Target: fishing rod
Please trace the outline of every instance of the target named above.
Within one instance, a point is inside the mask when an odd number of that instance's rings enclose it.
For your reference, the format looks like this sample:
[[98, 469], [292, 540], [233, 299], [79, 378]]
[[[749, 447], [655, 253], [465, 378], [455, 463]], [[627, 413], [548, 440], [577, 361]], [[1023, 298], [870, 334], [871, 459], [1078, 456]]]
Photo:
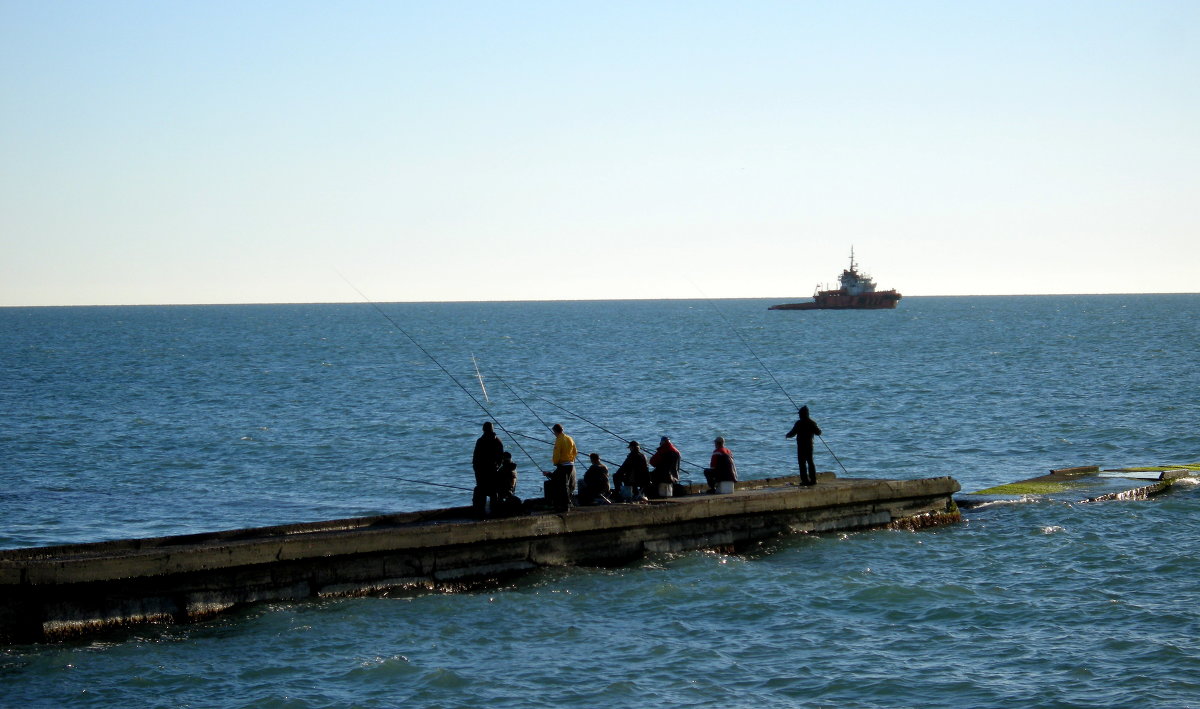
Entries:
[[[714, 301], [710, 298], [693, 282], [692, 284], [705, 298], [709, 304], [727, 324], [753, 357], [790, 402], [796, 410], [800, 407], [778, 380], [773, 373], [758, 356], [754, 350], [736, 328], [716, 305]], [[826, 441], [819, 433], [817, 436], [843, 471], [845, 475], [849, 476], [848, 472]]]
[[[506, 434], [512, 435], [481, 401], [408, 332], [374, 301], [372, 300], [342, 273], [334, 269], [336, 273], [378, 313], [396, 329], [400, 332], [421, 352], [432, 362], [456, 385]], [[515, 443], [536, 467], [537, 462], [521, 444], [514, 440]]]
[[[585, 417], [530, 391], [526, 389], [527, 393], [543, 402], [591, 425], [627, 444], [631, 441], [601, 425], [588, 419]], [[685, 460], [681, 456], [680, 462], [698, 469], [704, 469], [701, 465]]]
[[472, 353], [471, 359], [475, 368], [476, 376], [479, 382], [484, 399], [486, 402], [490, 403], [490, 399], [488, 396], [484, 381], [475, 357]]
[[530, 407], [526, 401], [516, 393], [506, 380], [501, 377], [497, 374], [496, 376], [505, 387], [539, 422], [545, 428], [552, 431], [552, 427], [543, 420], [532, 407]]
[[395, 479], [406, 482], [423, 484], [427, 485], [451, 488], [458, 490], [463, 490], [469, 492], [473, 492], [473, 489], [460, 486], [453, 485], [406, 478], [400, 477], [395, 478]]
[[[526, 389], [525, 390], [528, 394], [574, 417], [584, 421], [628, 444], [629, 440], [594, 422]], [[552, 430], [550, 425], [521, 397], [503, 377], [493, 371], [490, 376], [495, 376], [508, 391], [548, 430]], [[552, 444], [533, 437], [510, 432], [511, 435], [521, 435], [525, 438], [545, 443]], [[697, 468], [702, 467], [681, 458], [681, 462]], [[617, 466], [615, 462], [601, 458], [602, 462]]]
[[[508, 383], [504, 378], [492, 371], [492, 376], [495, 376], [501, 383], [539, 422], [543, 426], [549, 430], [552, 430], [551, 425], [546, 423], [540, 416]], [[554, 443], [526, 435], [509, 432], [513, 435], [518, 435], [524, 438], [540, 442], [549, 445]], [[600, 457], [601, 461], [610, 465], [619, 465], [615, 462]]]
[[849, 473], [833, 451], [820, 434], [816, 437], [818, 437], [825, 446], [831, 455], [842, 469], [845, 475], [849, 476]]

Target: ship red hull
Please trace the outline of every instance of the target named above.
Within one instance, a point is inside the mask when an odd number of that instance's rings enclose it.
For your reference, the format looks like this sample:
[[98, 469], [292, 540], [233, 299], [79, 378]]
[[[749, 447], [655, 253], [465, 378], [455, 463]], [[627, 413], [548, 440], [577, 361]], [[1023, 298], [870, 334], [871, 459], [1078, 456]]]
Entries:
[[814, 302], [794, 303], [782, 304], [770, 306], [769, 310], [803, 310], [826, 309], [894, 309], [901, 298], [901, 294], [894, 290], [867, 293], [859, 295], [850, 295], [837, 291], [823, 291], [814, 296]]

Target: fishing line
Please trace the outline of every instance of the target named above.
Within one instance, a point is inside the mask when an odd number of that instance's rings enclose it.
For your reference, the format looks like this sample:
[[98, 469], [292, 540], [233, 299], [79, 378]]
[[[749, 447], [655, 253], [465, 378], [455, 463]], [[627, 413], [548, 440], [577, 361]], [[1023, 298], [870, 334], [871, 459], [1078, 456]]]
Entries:
[[818, 437], [825, 446], [831, 455], [842, 469], [845, 475], [849, 476], [849, 474], [846, 470], [844, 466], [830, 447], [825, 441], [822, 436], [818, 435]]
[[458, 490], [463, 490], [469, 492], [473, 492], [473, 489], [459, 486], [412, 479], [400, 477], [396, 477], [395, 479], [406, 482], [423, 484], [427, 485], [451, 488]]
[[552, 430], [551, 425], [547, 424], [527, 403], [524, 399], [517, 394], [507, 382], [507, 381], [498, 375], [495, 375], [505, 387], [539, 422], [544, 427], [548, 430]]
[[[571, 411], [545, 398], [533, 393], [526, 389], [528, 394], [542, 401], [547, 404], [591, 425], [627, 444], [631, 441], [625, 438], [603, 426], [586, 418], [579, 414]], [[680, 462], [699, 469], [703, 469], [703, 466], [681, 458]]]
[[[334, 271], [378, 313], [400, 332], [465, 393], [504, 433], [512, 435], [481, 401], [448, 370], [407, 331], [402, 327], [375, 302], [368, 297], [342, 273], [335, 268]], [[538, 462], [515, 439], [514, 442], [536, 467]]]
[[746, 348], [751, 355], [758, 363], [794, 407], [798, 410], [799, 406], [777, 379], [772, 372], [758, 356], [753, 349], [733, 324], [716, 305], [714, 301], [706, 295], [702, 289], [696, 284], [692, 282], [693, 287], [695, 287], [707, 301], [712, 309], [717, 312]]
[[[547, 430], [552, 430], [551, 426], [543, 419], [537, 413], [507, 382], [504, 378], [492, 371], [491, 375], [496, 377], [507, 390], [542, 424]], [[518, 435], [528, 439], [540, 442], [549, 445], [553, 445], [553, 442], [546, 441], [527, 435], [510, 432], [511, 435]], [[608, 460], [601, 457], [601, 461], [610, 465], [619, 465], [613, 461]], [[621, 440], [626, 440], [617, 436]], [[576, 416], [574, 413], [570, 415]]]
[[[627, 444], [630, 440], [587, 418], [534, 393], [527, 387], [521, 387], [527, 394], [534, 397], [555, 408], [560, 410], [573, 417], [589, 424]], [[546, 428], [551, 428], [522, 397], [516, 393], [503, 377], [491, 371], [491, 376], [495, 376], [532, 415]], [[680, 462], [698, 469], [703, 469], [703, 466], [681, 458]], [[607, 461], [602, 458], [603, 462], [616, 465], [613, 461]], [[512, 431], [505, 431], [512, 435]]]
[[[693, 286], [697, 289], [710, 305], [726, 323], [762, 368], [790, 402], [795, 410], [800, 407], [756, 353], [734, 325], [725, 316], [712, 299], [708, 297], [698, 285], [692, 282]], [[818, 437], [842, 470], [845, 475], [849, 476], [848, 472], [826, 441], [819, 434]]]

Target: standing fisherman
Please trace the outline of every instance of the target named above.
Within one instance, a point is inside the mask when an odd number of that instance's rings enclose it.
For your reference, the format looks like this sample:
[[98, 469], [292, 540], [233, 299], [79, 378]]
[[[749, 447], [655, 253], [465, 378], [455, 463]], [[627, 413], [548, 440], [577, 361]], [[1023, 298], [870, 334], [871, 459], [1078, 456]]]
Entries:
[[555, 423], [552, 427], [555, 439], [551, 462], [555, 465], [554, 471], [542, 473], [548, 478], [545, 488], [547, 499], [557, 512], [566, 512], [572, 505], [572, 498], [576, 485], [576, 477], [574, 461], [577, 455], [576, 445], [573, 439], [565, 433], [561, 424]]
[[498, 472], [503, 460], [504, 449], [501, 439], [494, 433], [492, 421], [482, 423], [483, 434], [477, 439], [473, 453], [472, 462], [476, 485], [473, 491], [472, 505], [477, 515], [482, 516], [486, 513], [486, 500], [490, 497], [495, 508], [497, 500]]
[[818, 425], [809, 417], [809, 411], [807, 406], [803, 406], [798, 410], [799, 418], [790, 431], [786, 434], [787, 438], [795, 437], [797, 442], [797, 455], [801, 481], [801, 485], [810, 486], [816, 484], [816, 472], [813, 457], [813, 436], [820, 436], [822, 432]]

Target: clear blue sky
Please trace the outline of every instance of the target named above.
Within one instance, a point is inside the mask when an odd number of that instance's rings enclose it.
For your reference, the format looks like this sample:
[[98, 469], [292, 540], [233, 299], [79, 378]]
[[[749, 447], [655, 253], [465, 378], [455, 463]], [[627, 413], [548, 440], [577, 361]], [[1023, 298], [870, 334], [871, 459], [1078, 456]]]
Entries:
[[844, 268], [850, 245], [881, 286], [912, 294], [1200, 292], [1200, 1], [819, 2], [102, 2], [0, 1], [0, 305], [358, 301], [339, 271], [375, 301], [700, 297], [805, 297]]

